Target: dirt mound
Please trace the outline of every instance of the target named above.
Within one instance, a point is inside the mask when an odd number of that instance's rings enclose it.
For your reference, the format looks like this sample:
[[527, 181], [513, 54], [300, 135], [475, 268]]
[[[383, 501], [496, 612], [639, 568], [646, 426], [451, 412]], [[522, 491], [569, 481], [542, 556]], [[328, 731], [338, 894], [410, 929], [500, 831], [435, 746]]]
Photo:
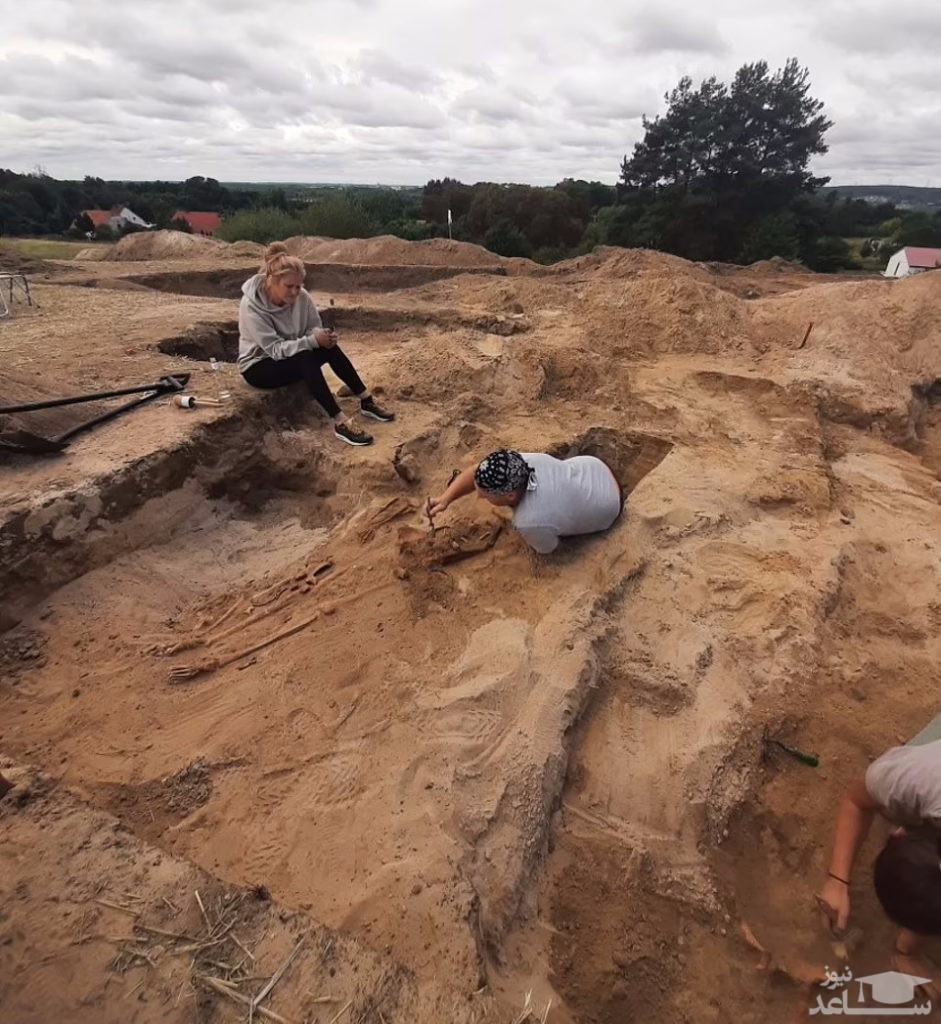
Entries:
[[309, 262], [387, 265], [441, 265], [465, 267], [499, 267], [505, 263], [503, 258], [479, 246], [470, 243], [440, 239], [409, 241], [388, 235], [373, 238], [340, 240], [307, 236], [295, 236], [286, 240], [289, 251]]
[[266, 247], [258, 243], [245, 240], [241, 240], [234, 243], [230, 244], [223, 254], [227, 257], [241, 257], [262, 258]]
[[[687, 263], [680, 274], [661, 272], [664, 265], [655, 260], [629, 260], [625, 263], [641, 267], [613, 292], [607, 280], [589, 279], [580, 291], [578, 302], [584, 335], [592, 341], [592, 350], [627, 356], [675, 353], [728, 353], [754, 351], [754, 342], [747, 329], [746, 306], [741, 300], [688, 272], [693, 265]], [[606, 279], [610, 272], [605, 268], [601, 276]]]
[[752, 275], [767, 274], [771, 275], [790, 274], [805, 274], [809, 272], [804, 265], [796, 261], [790, 261], [781, 257], [773, 257], [769, 259], [757, 261], [744, 267], [744, 271]]
[[629, 280], [646, 277], [686, 277], [715, 287], [742, 298], [753, 299], [804, 288], [829, 278], [809, 271], [801, 265], [775, 257], [746, 267], [717, 263], [695, 263], [673, 255], [644, 249], [625, 249], [618, 247], [598, 246], [588, 255], [567, 260], [537, 271], [537, 275], [549, 274], [577, 277], [586, 273], [599, 278]]
[[53, 269], [52, 265], [43, 260], [27, 257], [7, 246], [0, 245], [0, 272], [30, 274], [47, 273]]
[[644, 249], [628, 249], [611, 246], [596, 246], [589, 255], [577, 257], [554, 264], [546, 270], [553, 274], [588, 273], [601, 278], [630, 279], [651, 276], [671, 276], [682, 275], [705, 281], [710, 278], [700, 265], [670, 254]]
[[81, 250], [76, 256], [76, 260], [135, 261], [179, 259], [191, 259], [224, 254], [228, 248], [228, 244], [218, 239], [169, 230], [138, 232], [127, 235], [111, 247], [97, 246]]
[[779, 345], [795, 349], [809, 324], [814, 324], [806, 346], [817, 355], [825, 354], [844, 363], [848, 376], [872, 380], [884, 372], [894, 376], [900, 369], [913, 380], [936, 373], [939, 363], [938, 337], [941, 332], [941, 277], [932, 281], [932, 275], [920, 275], [898, 281], [885, 279], [819, 284], [799, 292], [774, 297], [750, 307], [755, 324]]

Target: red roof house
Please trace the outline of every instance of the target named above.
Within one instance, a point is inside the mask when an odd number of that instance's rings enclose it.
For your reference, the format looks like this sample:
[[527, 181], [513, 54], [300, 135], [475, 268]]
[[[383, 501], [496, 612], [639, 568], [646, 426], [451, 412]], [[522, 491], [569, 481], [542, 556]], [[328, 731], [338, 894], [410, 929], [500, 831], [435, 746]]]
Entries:
[[110, 210], [83, 210], [82, 213], [90, 219], [95, 228], [105, 226], [109, 226], [109, 222], [112, 215]]
[[893, 255], [889, 260], [883, 276], [899, 278], [935, 269], [941, 268], [941, 248], [915, 247], [905, 247]]
[[905, 251], [907, 256], [907, 260], [910, 267], [921, 269], [933, 269], [941, 265], [941, 248], [913, 247], [906, 247]]
[[222, 222], [222, 216], [214, 212], [184, 211], [176, 211], [173, 216], [172, 220], [182, 220], [186, 222], [194, 234], [207, 235], [213, 235], [218, 229]]
[[117, 231], [130, 225], [139, 228], [150, 228], [154, 226], [141, 218], [122, 202], [114, 206], [109, 210], [85, 210], [81, 212], [89, 218], [94, 228], [108, 227]]

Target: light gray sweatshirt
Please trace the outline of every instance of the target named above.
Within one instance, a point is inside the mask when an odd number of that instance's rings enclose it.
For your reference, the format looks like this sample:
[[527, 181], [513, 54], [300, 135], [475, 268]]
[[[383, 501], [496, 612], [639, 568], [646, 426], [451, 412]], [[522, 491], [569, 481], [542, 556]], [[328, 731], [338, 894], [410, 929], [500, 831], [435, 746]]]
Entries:
[[242, 287], [243, 294], [239, 311], [239, 353], [237, 363], [240, 373], [263, 359], [282, 360], [304, 351], [319, 348], [313, 336], [315, 329], [322, 326], [321, 317], [309, 293], [302, 288], [296, 301], [291, 305], [278, 306], [272, 303], [263, 287], [264, 275], [259, 273], [245, 282]]

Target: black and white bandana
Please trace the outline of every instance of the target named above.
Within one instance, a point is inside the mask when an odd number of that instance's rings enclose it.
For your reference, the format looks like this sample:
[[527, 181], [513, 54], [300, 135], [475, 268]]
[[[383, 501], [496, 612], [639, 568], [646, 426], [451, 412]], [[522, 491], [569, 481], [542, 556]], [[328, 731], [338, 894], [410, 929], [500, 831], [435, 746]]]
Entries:
[[516, 450], [502, 449], [489, 454], [479, 465], [474, 476], [475, 483], [481, 490], [494, 494], [502, 495], [509, 494], [526, 488], [534, 471]]

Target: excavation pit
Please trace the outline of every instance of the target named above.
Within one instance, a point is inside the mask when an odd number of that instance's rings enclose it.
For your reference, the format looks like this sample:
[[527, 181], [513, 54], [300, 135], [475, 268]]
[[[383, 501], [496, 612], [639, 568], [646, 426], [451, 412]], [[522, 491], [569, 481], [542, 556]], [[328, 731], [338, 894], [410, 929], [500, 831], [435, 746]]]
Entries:
[[[324, 325], [336, 329], [341, 335], [348, 331], [360, 333], [414, 332], [418, 330], [451, 331], [458, 327], [472, 331], [507, 337], [530, 330], [528, 321], [520, 315], [480, 314], [367, 307], [359, 305], [348, 306], [330, 304], [320, 310]], [[179, 335], [159, 341], [154, 347], [162, 353], [200, 361], [237, 362], [239, 346], [239, 328], [237, 321], [199, 322]]]
[[[929, 335], [937, 312], [928, 276], [896, 285], [832, 282], [797, 301], [752, 303], [750, 331], [722, 334], [713, 287], [685, 288], [700, 268], [660, 256], [610, 251], [592, 257], [613, 271], [555, 269], [502, 282], [478, 277], [384, 297], [337, 290], [339, 331], [360, 331], [399, 414], [370, 449], [337, 449], [322, 420], [297, 416], [301, 395], [240, 390], [219, 410], [155, 405], [78, 443], [53, 466], [6, 465], [0, 529], [0, 599], [5, 624], [20, 620], [0, 650], [1, 769], [38, 764], [64, 804], [3, 804], [6, 956], [14, 1017], [175, 1024], [248, 1012], [194, 989], [172, 942], [138, 944], [157, 964], [108, 970], [140, 923], [198, 938], [207, 932], [193, 895], [216, 884], [271, 894], [271, 924], [291, 923], [281, 945], [257, 963], [256, 993], [309, 930], [298, 911], [334, 932], [314, 932], [265, 1005], [286, 1019], [495, 1024], [517, 1019], [531, 990], [530, 1016], [577, 1020], [794, 1019], [796, 990], [780, 972], [754, 972], [757, 951], [738, 939], [743, 920], [782, 969], [832, 951], [800, 892], [812, 900], [844, 780], [934, 709], [937, 621], [937, 478], [927, 471], [936, 405], [906, 410], [910, 381], [938, 379]], [[149, 380], [183, 362], [153, 350], [195, 322], [233, 329], [239, 284], [255, 267], [225, 258], [227, 301], [44, 285], [43, 316], [4, 334], [10, 366], [29, 383]], [[632, 498], [614, 528], [537, 557], [506, 527], [490, 542], [483, 530], [498, 512], [473, 499], [447, 509], [430, 548], [422, 503], [445, 488], [450, 470], [506, 442], [545, 451], [596, 454], [610, 464]], [[311, 963], [363, 965], [333, 935], [383, 951], [442, 998], [419, 1013], [366, 1002], [325, 972], [302, 974]], [[818, 451], [835, 504], [818, 515], [746, 501], [753, 485], [801, 465]], [[854, 423], [826, 397], [844, 394], [850, 351], [855, 404], [869, 415], [925, 416], [922, 461]], [[793, 741], [841, 770], [814, 774], [785, 758], [769, 772], [756, 755], [763, 727], [786, 711], [794, 720]], [[860, 970], [877, 972], [894, 938], [866, 886], [859, 886]], [[472, 333], [470, 319], [519, 302], [533, 332], [520, 344]], [[204, 361], [232, 342], [220, 336], [189, 353], [196, 394], [216, 387]], [[635, 303], [625, 293], [625, 269], [655, 259], [659, 283], [639, 277]], [[658, 347], [678, 323], [716, 347]], [[110, 274], [210, 267], [202, 261], [100, 268]], [[793, 356], [811, 314], [829, 332]], [[718, 846], [734, 855], [731, 882], [711, 871]], [[257, 956], [257, 938], [237, 918], [232, 932]], [[763, 810], [754, 828], [730, 815], [740, 805]], [[233, 943], [208, 951], [221, 964], [242, 956]], [[756, 363], [744, 333], [767, 344]]]
[[[380, 266], [306, 263], [305, 287], [317, 296], [325, 293], [394, 292], [448, 279], [461, 274], [495, 276], [507, 276], [503, 267], [477, 267], [461, 268], [442, 266]], [[250, 266], [232, 269], [128, 275], [122, 279], [157, 291], [193, 296], [239, 299], [243, 283], [256, 272], [257, 268]]]
[[156, 345], [157, 350], [166, 354], [207, 362], [214, 359], [220, 362], [235, 363], [238, 357], [239, 333], [237, 321], [228, 321], [221, 323], [197, 323], [181, 335], [160, 341]]
[[[402, 553], [402, 536], [428, 536], [420, 500], [378, 455], [353, 462], [299, 422], [295, 431], [275, 429], [282, 411], [260, 402], [247, 413], [206, 425], [191, 442], [109, 482], [91, 505], [101, 510], [67, 541], [51, 519], [28, 564], [6, 563], [2, 590], [43, 600], [42, 618], [24, 602], [10, 612], [38, 634], [26, 654], [40, 646], [48, 662], [25, 669], [16, 690], [39, 698], [18, 720], [12, 748], [58, 770], [97, 810], [116, 816], [133, 834], [238, 886], [265, 885], [280, 904], [309, 907], [317, 920], [379, 942], [420, 977], [436, 976], [439, 950], [429, 936], [445, 936], [461, 989], [480, 984], [483, 960], [500, 945], [551, 825], [552, 794], [562, 783], [557, 749], [590, 679], [579, 657], [561, 671], [556, 657], [534, 664], [528, 638], [541, 624], [544, 608], [522, 614], [517, 602], [519, 553], [484, 503], [469, 502], [434, 538], [439, 547], [428, 564]], [[600, 429], [588, 432], [566, 448], [602, 455], [632, 486], [669, 445]], [[498, 782], [516, 794], [498, 818], [514, 853], [497, 871], [496, 835], [476, 838], [471, 818]], [[528, 738], [525, 725], [533, 687], [553, 695], [537, 743]], [[365, 872], [380, 900], [364, 919], [357, 877]], [[64, 686], [56, 668], [67, 661], [77, 669]], [[389, 873], [388, 865], [410, 858], [408, 872]], [[548, 795], [534, 802], [530, 787], [537, 779]], [[549, 626], [561, 651], [568, 635]], [[381, 909], [405, 901], [405, 914]], [[568, 584], [555, 576], [558, 600]], [[76, 519], [74, 503], [60, 515]], [[496, 656], [500, 673], [486, 670]]]
[[550, 449], [550, 454], [563, 459], [583, 455], [590, 455], [600, 459], [610, 467], [621, 486], [625, 498], [632, 492], [644, 477], [657, 468], [673, 447], [672, 443], [662, 438], [641, 433], [617, 431], [607, 427], [593, 427], [577, 437], [572, 442], [559, 444]]
[[155, 452], [145, 458], [127, 462], [113, 472], [56, 493], [34, 506], [28, 495], [10, 504], [0, 525], [0, 628], [9, 628], [34, 604], [74, 579], [148, 545], [186, 535], [192, 521], [203, 531], [202, 516], [212, 520], [247, 517], [282, 504], [291, 507], [286, 514], [306, 530], [328, 525], [348, 507], [348, 499], [335, 496], [341, 472], [336, 456], [322, 447], [321, 418], [290, 394], [265, 395], [258, 401], [247, 400], [232, 415], [196, 426], [185, 442]]

